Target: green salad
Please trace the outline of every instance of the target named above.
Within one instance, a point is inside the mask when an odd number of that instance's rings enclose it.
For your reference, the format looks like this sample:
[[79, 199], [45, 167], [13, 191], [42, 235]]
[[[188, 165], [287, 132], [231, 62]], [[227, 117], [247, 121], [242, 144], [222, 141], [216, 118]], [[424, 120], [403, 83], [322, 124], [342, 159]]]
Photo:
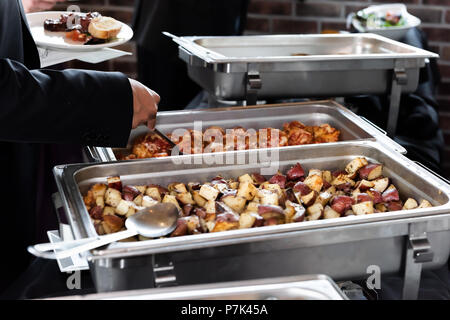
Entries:
[[406, 21], [401, 13], [386, 12], [385, 14], [380, 12], [376, 13], [366, 13], [364, 10], [357, 12], [356, 17], [361, 23], [365, 28], [373, 29], [374, 28], [382, 28], [397, 27], [401, 27], [406, 25]]

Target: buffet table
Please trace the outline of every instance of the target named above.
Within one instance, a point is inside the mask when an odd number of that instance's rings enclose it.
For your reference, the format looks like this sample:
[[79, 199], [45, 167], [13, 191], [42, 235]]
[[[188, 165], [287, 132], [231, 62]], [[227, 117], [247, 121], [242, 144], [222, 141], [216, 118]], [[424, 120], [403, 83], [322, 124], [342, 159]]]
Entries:
[[[446, 268], [450, 250], [450, 187], [447, 181], [404, 156], [405, 149], [372, 124], [334, 101], [327, 101], [191, 111], [163, 112], [158, 116], [158, 129], [167, 135], [176, 128], [189, 129], [200, 119], [207, 126], [259, 128], [280, 127], [287, 121], [297, 120], [314, 127], [326, 122], [341, 131], [340, 141], [328, 143], [277, 147], [279, 169], [286, 170], [298, 161], [309, 169], [342, 168], [355, 157], [363, 157], [375, 163], [383, 163], [384, 172], [399, 188], [401, 195], [429, 201], [433, 207], [331, 219], [323, 219], [214, 233], [204, 233], [171, 238], [113, 244], [57, 263], [62, 271], [89, 269], [96, 291], [100, 292], [180, 285], [185, 285], [322, 273], [336, 281], [366, 279], [368, 265], [379, 265], [385, 280], [392, 275], [403, 276], [403, 298], [418, 298], [421, 275], [432, 269]], [[273, 64], [274, 58], [243, 63], [238, 58], [228, 59], [211, 53], [216, 45], [213, 39], [191, 39], [177, 40], [180, 45], [180, 57], [186, 61], [190, 75], [218, 98], [254, 100], [258, 97], [291, 97], [299, 87], [295, 82], [305, 78], [312, 79], [319, 85], [302, 87], [304, 95], [325, 95], [391, 92], [391, 111], [395, 120], [400, 94], [397, 87], [402, 84], [404, 92], [415, 91], [419, 83], [419, 70], [432, 55], [424, 51], [408, 52], [409, 46], [395, 51], [397, 43], [390, 41], [388, 46], [371, 46], [366, 44], [384, 40], [375, 36], [346, 37], [346, 46], [362, 48], [379, 50], [371, 59], [350, 49], [348, 55], [354, 55], [353, 60], [328, 54], [328, 59], [298, 55], [280, 63]], [[91, 147], [86, 150], [92, 163], [56, 166], [54, 171], [59, 193], [54, 197], [61, 227], [57, 232], [51, 231], [55, 242], [59, 236], [66, 240], [68, 235], [77, 239], [99, 236], [82, 199], [92, 184], [117, 175], [129, 184], [165, 184], [176, 180], [185, 183], [201, 179], [211, 179], [219, 173], [234, 177], [263, 168], [265, 163], [248, 163], [233, 165], [195, 163], [202, 155], [185, 155], [180, 158], [190, 158], [194, 164], [175, 164], [176, 156], [116, 162], [119, 157], [130, 152], [135, 138], [147, 133], [146, 128], [139, 128], [131, 134], [129, 147], [123, 150]], [[232, 157], [258, 155], [258, 150], [229, 151]], [[210, 49], [206, 53], [191, 44], [198, 40]], [[281, 82], [286, 74], [290, 79], [289, 86], [270, 86]], [[336, 86], [331, 85], [343, 77], [352, 81]], [[338, 70], [327, 73], [326, 68], [347, 67], [348, 71]], [[390, 133], [396, 132], [390, 124]]]

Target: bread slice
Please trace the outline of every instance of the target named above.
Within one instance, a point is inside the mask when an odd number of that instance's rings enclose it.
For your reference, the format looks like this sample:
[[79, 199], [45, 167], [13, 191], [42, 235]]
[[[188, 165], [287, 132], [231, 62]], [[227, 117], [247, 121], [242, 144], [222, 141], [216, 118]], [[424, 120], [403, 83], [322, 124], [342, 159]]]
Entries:
[[96, 38], [103, 39], [107, 40], [116, 37], [122, 28], [122, 24], [118, 21], [113, 18], [109, 17], [102, 17], [104, 16], [92, 19], [89, 25], [88, 30], [91, 35]]

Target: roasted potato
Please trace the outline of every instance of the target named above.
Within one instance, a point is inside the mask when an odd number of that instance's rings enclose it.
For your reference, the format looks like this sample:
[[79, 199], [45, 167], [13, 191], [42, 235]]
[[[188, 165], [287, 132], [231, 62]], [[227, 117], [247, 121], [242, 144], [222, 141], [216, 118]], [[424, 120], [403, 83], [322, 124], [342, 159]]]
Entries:
[[[106, 234], [123, 230], [125, 220], [142, 208], [151, 206], [159, 202], [172, 203], [178, 208], [180, 218], [177, 226], [171, 236], [175, 236], [275, 225], [287, 223], [317, 220], [393, 211], [432, 207], [431, 203], [424, 199], [419, 204], [415, 199], [409, 198], [403, 203], [395, 186], [389, 178], [382, 176], [383, 165], [368, 162], [362, 157], [353, 159], [343, 170], [332, 171], [327, 170], [309, 169], [307, 178], [302, 166], [298, 163], [289, 169], [286, 174], [279, 172], [267, 180], [259, 174], [243, 174], [236, 180], [226, 179], [219, 175], [205, 183], [191, 182], [186, 185], [179, 182], [171, 183], [167, 189], [159, 185], [138, 186], [128, 185], [123, 186], [120, 177], [109, 177], [106, 184], [95, 184], [87, 192], [83, 198], [86, 208], [98, 234]], [[305, 127], [301, 130], [314, 132], [314, 127]]]
[[121, 192], [116, 189], [112, 188], [108, 188], [105, 193], [105, 203], [113, 207], [117, 207], [121, 201], [122, 199], [122, 197]]

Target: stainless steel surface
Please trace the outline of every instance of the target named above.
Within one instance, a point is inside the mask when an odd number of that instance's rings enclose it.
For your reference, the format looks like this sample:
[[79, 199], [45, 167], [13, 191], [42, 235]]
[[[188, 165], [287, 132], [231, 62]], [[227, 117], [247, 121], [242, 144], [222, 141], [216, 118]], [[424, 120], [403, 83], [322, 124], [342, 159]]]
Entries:
[[[404, 264], [403, 257], [411, 223], [424, 222], [426, 226], [427, 238], [434, 254], [433, 261], [423, 263], [423, 268], [436, 268], [446, 263], [450, 252], [450, 186], [403, 156], [374, 141], [360, 141], [323, 145], [311, 145], [304, 148], [291, 148], [278, 149], [280, 171], [299, 161], [305, 168], [332, 169], [342, 168], [353, 158], [359, 156], [384, 164], [384, 175], [389, 176], [401, 192], [401, 197], [411, 196], [418, 200], [426, 199], [433, 204], [433, 208], [411, 210], [289, 224], [275, 226], [127, 243], [116, 243], [103, 250], [95, 250], [87, 255], [98, 291], [106, 291], [154, 286], [153, 270], [155, 257], [163, 256], [174, 265], [174, 274], [179, 285], [315, 273], [326, 273], [337, 280], [367, 277], [366, 270], [369, 265], [378, 265], [383, 274], [400, 273]], [[254, 171], [268, 164], [211, 165], [203, 164], [186, 164], [176, 165], [169, 159], [154, 159], [150, 161], [139, 161], [61, 166], [55, 168], [55, 177], [76, 238], [95, 236], [95, 231], [83, 203], [81, 195], [94, 183], [103, 182], [106, 176], [120, 175], [123, 183], [144, 184], [155, 183], [164, 185], [174, 181], [205, 181], [220, 173], [226, 177]], [[258, 154], [261, 150], [233, 152], [233, 156]], [[202, 159], [202, 155], [179, 158]]]
[[[328, 123], [341, 131], [341, 141], [363, 140], [368, 139], [375, 140], [401, 153], [407, 153], [404, 148], [386, 136], [386, 132], [381, 131], [366, 119], [363, 120], [358, 116], [341, 105], [332, 100], [274, 105], [198, 110], [162, 112], [158, 113], [156, 128], [166, 135], [177, 129], [193, 129], [201, 123], [203, 130], [213, 125], [228, 128], [233, 128], [237, 126], [242, 126], [248, 129], [252, 128], [256, 130], [267, 127], [282, 128], [283, 123], [297, 120], [309, 125], [319, 125], [323, 123]], [[103, 162], [117, 160], [118, 154], [128, 154], [131, 150], [133, 141], [141, 135], [150, 132], [146, 126], [141, 126], [131, 132], [127, 149], [114, 148], [90, 147], [90, 152], [96, 155], [95, 160]], [[289, 148], [302, 148], [306, 146], [286, 147]]]
[[[366, 59], [374, 58], [375, 54], [378, 59], [406, 57], [413, 58], [420, 58], [437, 57], [438, 55], [378, 35], [366, 33], [356, 34], [334, 34], [320, 35], [316, 34], [292, 35], [237, 36], [222, 36], [204, 37], [200, 36], [171, 38], [176, 42], [181, 42], [185, 49], [195, 51], [198, 56], [208, 62], [220, 63], [233, 62], [255, 62], [304, 61], [319, 61], [335, 59], [342, 60], [354, 60], [359, 58]], [[216, 54], [220, 55], [216, 58], [210, 58]]]
[[[128, 230], [91, 238], [85, 238], [71, 241], [55, 243], [44, 243], [31, 246], [27, 248], [30, 253], [38, 257], [49, 259], [62, 259], [74, 256], [86, 251], [90, 250], [121, 240], [132, 237], [139, 234], [146, 237], [153, 238], [165, 236], [173, 231], [177, 225], [178, 215], [178, 209], [172, 203], [158, 203], [150, 207], [142, 209], [126, 219], [125, 225]], [[53, 250], [53, 253], [46, 253]]]
[[403, 86], [407, 85], [408, 81], [407, 74], [405, 68], [395, 67], [393, 73], [391, 82], [390, 99], [390, 105], [388, 122], [387, 127], [387, 131], [391, 137], [395, 136], [400, 108], [401, 93], [406, 90], [403, 90]]
[[300, 276], [233, 282], [217, 283], [204, 285], [182, 286], [173, 288], [138, 290], [108, 293], [92, 294], [81, 296], [74, 296], [51, 298], [51, 300], [129, 300], [211, 300], [219, 299], [224, 300], [331, 300], [347, 300], [347, 298], [330, 277], [323, 275], [306, 275]]
[[178, 210], [174, 204], [168, 203], [158, 203], [150, 207], [140, 210], [126, 220], [125, 224], [127, 229], [136, 231], [137, 233], [146, 237], [155, 238], [165, 236], [173, 231], [176, 226], [178, 218]]
[[420, 222], [416, 223], [409, 224], [409, 235], [406, 244], [405, 276], [403, 287], [403, 298], [407, 300], [417, 299], [419, 292], [420, 281], [413, 281], [413, 279], [420, 279], [423, 263], [432, 261], [434, 254], [431, 249], [431, 246], [428, 240], [427, 233], [427, 226], [426, 222]]
[[[407, 82], [402, 88], [403, 93], [413, 92], [418, 86], [419, 69], [425, 65], [425, 60], [429, 58], [438, 58], [436, 54], [373, 34], [348, 34], [344, 35], [288, 35], [221, 37], [182, 37], [182, 41], [174, 39], [179, 45], [179, 57], [186, 62], [189, 76], [212, 95], [223, 100], [247, 100], [249, 74], [257, 72], [261, 88], [257, 89], [257, 98], [281, 98], [317, 96], [334, 96], [389, 93], [393, 70], [400, 64], [404, 68]], [[301, 56], [292, 56], [297, 53], [306, 54]]]

